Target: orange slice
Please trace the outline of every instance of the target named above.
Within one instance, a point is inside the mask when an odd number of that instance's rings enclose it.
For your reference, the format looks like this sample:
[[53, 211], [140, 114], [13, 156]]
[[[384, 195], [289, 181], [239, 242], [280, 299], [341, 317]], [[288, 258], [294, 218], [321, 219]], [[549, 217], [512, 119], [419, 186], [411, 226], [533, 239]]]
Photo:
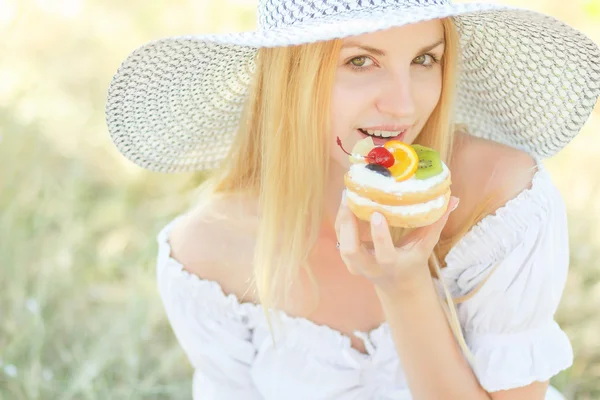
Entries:
[[384, 147], [391, 152], [394, 158], [395, 162], [389, 169], [396, 181], [403, 181], [408, 179], [414, 175], [418, 168], [419, 159], [417, 153], [411, 146], [396, 140], [385, 142]]

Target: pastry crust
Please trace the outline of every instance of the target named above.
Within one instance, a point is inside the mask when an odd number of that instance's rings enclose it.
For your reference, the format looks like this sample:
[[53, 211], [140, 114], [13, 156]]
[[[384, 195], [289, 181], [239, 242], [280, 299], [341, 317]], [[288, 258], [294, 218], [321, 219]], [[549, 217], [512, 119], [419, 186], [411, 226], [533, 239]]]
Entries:
[[450, 190], [447, 190], [444, 195], [444, 205], [440, 208], [434, 209], [424, 213], [405, 215], [392, 213], [379, 206], [371, 206], [357, 205], [349, 198], [347, 198], [348, 205], [352, 212], [360, 219], [369, 222], [373, 212], [378, 212], [384, 215], [389, 226], [408, 228], [415, 228], [429, 225], [437, 221], [445, 212], [448, 206], [450, 195]]
[[441, 196], [449, 190], [451, 183], [451, 176], [450, 172], [444, 181], [428, 190], [403, 194], [395, 194], [369, 187], [362, 186], [350, 178], [349, 173], [345, 173], [344, 182], [347, 189], [361, 196], [369, 199], [379, 204], [395, 206], [418, 204], [430, 201]]

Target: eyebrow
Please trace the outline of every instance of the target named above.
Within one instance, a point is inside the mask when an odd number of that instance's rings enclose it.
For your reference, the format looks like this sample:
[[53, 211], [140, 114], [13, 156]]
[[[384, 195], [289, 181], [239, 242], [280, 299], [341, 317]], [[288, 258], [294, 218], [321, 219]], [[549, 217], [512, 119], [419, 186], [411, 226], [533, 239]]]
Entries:
[[[342, 49], [346, 48], [355, 47], [363, 50], [378, 56], [382, 56], [382, 57], [386, 55], [385, 51], [370, 46], [362, 45], [357, 42], [348, 42], [341, 46]], [[419, 54], [425, 53], [432, 50], [440, 45], [445, 44], [445, 40], [443, 38], [430, 45], [426, 46], [418, 51]]]

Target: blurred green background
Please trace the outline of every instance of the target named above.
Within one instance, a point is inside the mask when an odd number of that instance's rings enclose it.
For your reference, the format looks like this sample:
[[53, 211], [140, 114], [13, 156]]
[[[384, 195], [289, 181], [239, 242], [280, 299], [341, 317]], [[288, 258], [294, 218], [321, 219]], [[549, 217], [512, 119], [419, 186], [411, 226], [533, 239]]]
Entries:
[[[201, 32], [221, 32], [253, 29], [255, 22], [255, 2], [241, 0], [0, 0], [0, 327], [0, 399], [182, 399], [191, 397], [191, 370], [168, 325], [155, 286], [154, 259], [156, 251], [154, 236], [160, 228], [191, 203], [194, 188], [202, 178], [193, 174], [170, 176], [145, 172], [124, 160], [110, 143], [103, 119], [105, 96], [113, 72], [128, 53], [145, 42], [158, 37]], [[596, 108], [584, 131], [566, 150], [546, 163], [569, 209], [572, 267], [558, 319], [571, 338], [576, 352], [575, 364], [552, 381], [571, 399], [600, 399], [600, 217], [600, 164], [597, 153], [600, 148], [600, 107]], [[600, 0], [528, 0], [526, 6], [549, 13], [570, 23], [600, 43]]]

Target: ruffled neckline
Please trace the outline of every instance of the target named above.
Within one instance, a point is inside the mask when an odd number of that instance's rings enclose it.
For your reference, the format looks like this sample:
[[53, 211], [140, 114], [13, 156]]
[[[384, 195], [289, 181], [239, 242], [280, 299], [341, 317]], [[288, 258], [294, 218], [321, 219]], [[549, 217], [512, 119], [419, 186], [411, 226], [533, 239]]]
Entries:
[[[171, 256], [171, 247], [168, 240], [170, 233], [174, 226], [183, 216], [179, 216], [162, 229], [158, 236], [158, 241], [161, 248], [159, 263], [165, 263], [164, 273], [168, 274], [170, 279], [180, 280], [193, 287], [196, 293], [201, 292], [212, 300], [217, 302], [215, 309], [220, 316], [223, 310], [231, 310], [227, 317], [236, 320], [252, 329], [258, 326], [266, 326], [266, 317], [261, 305], [253, 302], [242, 302], [235, 293], [226, 293], [217, 281], [202, 278], [186, 270], [182, 264]], [[299, 329], [286, 329], [286, 339], [285, 344], [297, 346], [302, 343], [310, 343], [312, 349], [320, 343], [327, 343], [323, 351], [331, 350], [331, 344], [335, 343], [353, 353], [355, 357], [364, 359], [374, 355], [374, 347], [379, 347], [383, 339], [389, 336], [389, 325], [385, 321], [373, 329], [367, 332], [355, 331], [356, 336], [365, 339], [367, 354], [360, 352], [352, 346], [350, 337], [340, 331], [323, 324], [316, 323], [306, 318], [293, 316], [281, 310], [269, 310], [276, 325], [279, 321], [285, 327], [293, 326]], [[292, 334], [300, 331], [299, 335]]]
[[477, 264], [483, 266], [489, 265], [501, 259], [519, 244], [522, 233], [530, 227], [535, 226], [544, 217], [547, 206], [547, 196], [543, 195], [549, 190], [557, 190], [553, 185], [549, 173], [539, 158], [535, 158], [537, 165], [537, 170], [532, 179], [530, 187], [523, 190], [514, 197], [501, 206], [492, 214], [486, 216], [470, 228], [448, 252], [445, 258], [446, 267], [441, 270], [445, 282], [455, 280], [462, 270], [469, 266]]
[[[446, 281], [460, 274], [460, 270], [466, 268], [464, 263], [473, 247], [492, 242], [482, 234], [500, 226], [515, 223], [517, 228], [522, 227], [525, 222], [524, 215], [531, 214], [531, 208], [522, 207], [523, 203], [531, 201], [538, 203], [543, 200], [543, 190], [548, 180], [547, 172], [540, 160], [536, 158], [538, 169], [532, 179], [531, 185], [501, 207], [493, 214], [487, 215], [469, 230], [449, 251], [445, 259], [447, 266], [442, 269], [442, 278]], [[261, 304], [243, 302], [233, 293], [226, 294], [221, 285], [216, 281], [204, 279], [186, 270], [181, 263], [171, 257], [171, 248], [168, 239], [171, 231], [177, 221], [184, 216], [178, 216], [161, 230], [157, 238], [161, 249], [162, 262], [166, 262], [169, 274], [174, 278], [184, 280], [200, 290], [209, 292], [211, 300], [219, 302], [222, 307], [216, 307], [221, 310], [227, 309], [232, 311], [230, 317], [235, 319], [251, 328], [256, 327], [258, 322], [266, 320]], [[306, 318], [292, 316], [281, 310], [272, 310], [271, 313], [285, 326], [296, 326], [306, 342], [314, 346], [315, 343], [324, 342], [329, 346], [334, 342], [361, 358], [369, 357], [373, 355], [368, 342], [377, 348], [385, 338], [389, 338], [389, 324], [385, 321], [375, 328], [367, 332], [355, 331], [355, 335], [366, 339], [367, 355], [352, 347], [350, 336], [323, 324], [318, 324]], [[489, 257], [499, 256], [497, 251], [482, 251], [482, 255]], [[502, 244], [499, 248], [506, 247], [506, 243]], [[518, 233], [518, 229], [512, 229], [514, 233]]]

